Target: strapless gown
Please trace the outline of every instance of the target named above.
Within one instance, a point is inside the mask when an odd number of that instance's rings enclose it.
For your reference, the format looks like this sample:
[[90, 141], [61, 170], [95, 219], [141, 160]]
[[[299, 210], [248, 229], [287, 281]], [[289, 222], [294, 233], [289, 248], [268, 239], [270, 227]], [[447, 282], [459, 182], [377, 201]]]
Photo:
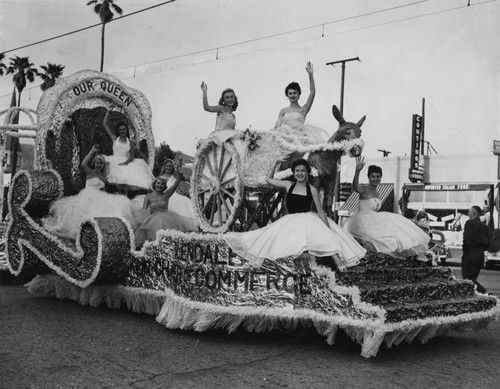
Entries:
[[423, 254], [428, 248], [430, 237], [410, 220], [398, 214], [387, 212], [377, 212], [380, 208], [381, 204], [380, 199], [376, 198], [360, 200], [360, 210], [348, 219], [345, 227], [355, 238], [359, 239], [366, 248], [380, 252], [391, 254], [399, 254], [405, 256]]
[[329, 138], [328, 132], [321, 128], [305, 124], [305, 117], [301, 112], [292, 111], [284, 114], [281, 125], [273, 130], [278, 132], [284, 139], [291, 138], [288, 140], [295, 142], [299, 142], [306, 145], [326, 143]]
[[49, 216], [41, 220], [44, 228], [53, 233], [64, 238], [75, 239], [80, 229], [80, 226], [83, 221], [94, 217], [121, 217], [130, 221], [132, 217], [131, 201], [126, 197], [118, 194], [110, 194], [103, 191], [104, 183], [96, 177], [92, 177], [87, 179], [85, 188], [80, 191], [77, 195], [66, 197], [57, 200], [50, 206]]
[[182, 216], [168, 209], [165, 209], [164, 205], [151, 205], [149, 210], [143, 210], [135, 214], [134, 224], [135, 243], [138, 247], [143, 245], [147, 241], [152, 241], [156, 240], [157, 232], [161, 230], [174, 230], [186, 232], [189, 231], [193, 231], [197, 229], [193, 222], [193, 219]]
[[236, 135], [241, 134], [241, 131], [235, 130], [236, 124], [236, 119], [234, 113], [218, 113], [216, 117], [216, 123], [215, 130], [209, 136], [216, 144], [220, 145], [227, 140]]
[[104, 157], [109, 164], [108, 182], [112, 184], [125, 185], [129, 187], [133, 190], [144, 189], [149, 189], [150, 186], [154, 178], [150, 169], [146, 161], [140, 158], [136, 158], [127, 165], [119, 165], [128, 159], [130, 148], [130, 142], [127, 137], [126, 142], [121, 142], [119, 137], [113, 142], [113, 155]]

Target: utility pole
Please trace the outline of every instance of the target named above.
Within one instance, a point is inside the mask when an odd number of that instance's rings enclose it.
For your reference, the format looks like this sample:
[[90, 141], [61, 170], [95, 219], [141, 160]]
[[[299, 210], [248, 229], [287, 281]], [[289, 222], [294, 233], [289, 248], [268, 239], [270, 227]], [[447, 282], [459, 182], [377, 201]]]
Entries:
[[[356, 58], [352, 58], [335, 61], [330, 62], [326, 63], [327, 67], [329, 65], [333, 66], [340, 63], [342, 65], [341, 82], [340, 105], [339, 109], [342, 116], [343, 116], [344, 98], [345, 71], [345, 63], [353, 61], [360, 61], [359, 57], [354, 57]], [[338, 224], [338, 210], [339, 206], [340, 184], [340, 175], [341, 158], [338, 159], [337, 166], [337, 171], [335, 187], [334, 192], [335, 200], [334, 205], [335, 203], [334, 210], [334, 221]]]

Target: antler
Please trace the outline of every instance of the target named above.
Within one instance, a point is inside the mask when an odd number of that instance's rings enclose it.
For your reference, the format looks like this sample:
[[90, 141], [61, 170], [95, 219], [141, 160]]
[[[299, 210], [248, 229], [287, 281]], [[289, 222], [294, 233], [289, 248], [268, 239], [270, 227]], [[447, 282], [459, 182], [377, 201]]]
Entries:
[[333, 115], [339, 123], [340, 126], [344, 125], [346, 122], [339, 110], [337, 106], [335, 105], [332, 106], [332, 111]]

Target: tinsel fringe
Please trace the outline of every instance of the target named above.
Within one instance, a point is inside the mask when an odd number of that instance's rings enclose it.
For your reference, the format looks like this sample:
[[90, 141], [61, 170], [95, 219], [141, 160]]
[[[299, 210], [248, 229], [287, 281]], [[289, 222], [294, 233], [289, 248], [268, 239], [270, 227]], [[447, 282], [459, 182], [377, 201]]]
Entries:
[[82, 305], [88, 305], [94, 307], [104, 306], [117, 309], [123, 306], [135, 313], [145, 313], [151, 315], [157, 315], [160, 311], [165, 299], [165, 294], [162, 292], [140, 288], [127, 287], [116, 285], [89, 286], [85, 288], [81, 288], [55, 275], [38, 275], [26, 285], [30, 293], [41, 295], [48, 297], [56, 297], [60, 299], [67, 299], [75, 301]]
[[361, 321], [342, 317], [333, 317], [308, 310], [292, 309], [272, 309], [257, 307], [226, 307], [193, 301], [177, 296], [171, 291], [160, 292], [137, 288], [118, 286], [92, 286], [82, 289], [54, 275], [39, 275], [27, 285], [30, 292], [38, 294], [76, 301], [81, 304], [95, 307], [103, 305], [112, 308], [119, 308], [124, 305], [133, 312], [157, 315], [156, 321], [172, 329], [194, 330], [199, 332], [219, 328], [226, 329], [230, 334], [240, 326], [251, 332], [262, 332], [277, 329], [294, 330], [300, 323], [306, 327], [313, 326], [319, 334], [325, 337], [328, 344], [333, 345], [338, 328], [342, 329], [352, 340], [361, 345], [361, 355], [366, 358], [375, 357], [383, 342], [388, 347], [417, 339], [424, 343], [430, 339], [451, 331], [479, 330], [486, 327], [493, 321], [498, 319], [500, 309], [496, 307], [488, 311], [465, 314], [448, 317], [438, 317], [388, 324], [365, 320]]
[[462, 332], [468, 330], [472, 330], [476, 331], [482, 329], [487, 328], [492, 321], [498, 320], [500, 309], [496, 307], [488, 311], [470, 313], [446, 317], [435, 317], [389, 324], [385, 324], [375, 331], [361, 331], [351, 328], [343, 328], [347, 335], [354, 341], [362, 345], [362, 350], [361, 355], [367, 358], [375, 356], [383, 342], [389, 348], [405, 341], [409, 343], [416, 339], [420, 340], [421, 343], [425, 343], [432, 338], [442, 335], [451, 331]]

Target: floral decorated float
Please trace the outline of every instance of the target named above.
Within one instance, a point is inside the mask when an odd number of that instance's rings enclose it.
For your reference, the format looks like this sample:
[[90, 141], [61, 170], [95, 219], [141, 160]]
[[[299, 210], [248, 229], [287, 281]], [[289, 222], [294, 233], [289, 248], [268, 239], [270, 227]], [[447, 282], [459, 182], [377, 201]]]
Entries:
[[[423, 342], [451, 330], [476, 329], [485, 327], [499, 315], [497, 298], [475, 294], [472, 282], [454, 279], [449, 268], [427, 266], [416, 260], [397, 258], [375, 253], [368, 254], [359, 265], [341, 274], [319, 265], [308, 254], [264, 262], [261, 267], [250, 266], [246, 259], [233, 254], [224, 239], [224, 232], [236, 225], [249, 227], [248, 216], [242, 217], [244, 197], [237, 197], [248, 188], [263, 188], [264, 167], [270, 159], [289, 152], [289, 140], [279, 140], [276, 134], [245, 132], [237, 134], [228, 142], [216, 146], [209, 138], [198, 149], [192, 181], [192, 197], [203, 231], [194, 234], [160, 230], [156, 241], [145, 244], [140, 251], [136, 251], [130, 223], [125, 219], [97, 217], [82, 222], [76, 241], [62, 239], [44, 229], [40, 221], [53, 201], [61, 196], [73, 193], [82, 185], [77, 168], [82, 157], [100, 135], [99, 126], [86, 124], [105, 107], [126, 116], [134, 130], [131, 137], [151, 166], [154, 150], [149, 105], [140, 92], [131, 89], [112, 76], [92, 71], [82, 71], [59, 82], [42, 96], [38, 109], [39, 123], [35, 171], [19, 171], [13, 178], [8, 197], [9, 219], [5, 240], [7, 265], [13, 275], [35, 275], [28, 287], [32, 293], [74, 300], [84, 305], [118, 308], [124, 306], [134, 312], [152, 314], [159, 323], [169, 328], [202, 331], [221, 327], [231, 332], [241, 327], [249, 331], [293, 330], [299, 326], [315, 328], [332, 345], [339, 329], [361, 345], [361, 354], [365, 357], [373, 357], [384, 342], [388, 347], [417, 339]], [[291, 151], [313, 154], [317, 151], [347, 153], [355, 146], [362, 147], [362, 143], [354, 137], [348, 140], [332, 142], [317, 149], [297, 146]], [[77, 125], [65, 126], [70, 117]]]

